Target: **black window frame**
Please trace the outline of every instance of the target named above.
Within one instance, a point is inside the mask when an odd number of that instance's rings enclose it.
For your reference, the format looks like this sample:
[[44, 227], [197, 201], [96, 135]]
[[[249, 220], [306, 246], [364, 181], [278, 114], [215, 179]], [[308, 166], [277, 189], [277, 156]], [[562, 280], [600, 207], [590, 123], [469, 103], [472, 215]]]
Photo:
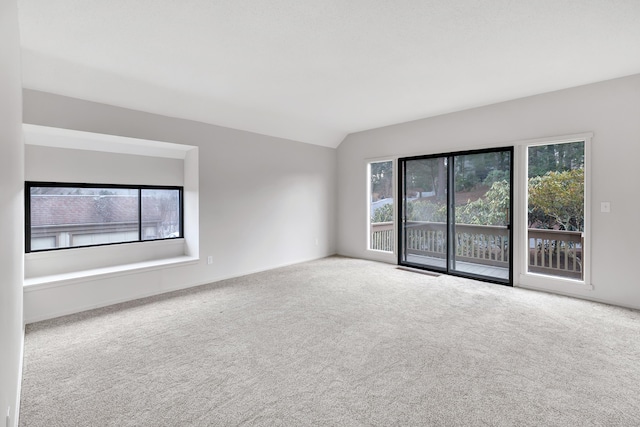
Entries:
[[[184, 186], [156, 185], [137, 185], [115, 184], [80, 183], [37, 181], [25, 181], [25, 253], [33, 253], [65, 250], [92, 247], [117, 245], [166, 240], [184, 239]], [[110, 189], [120, 189], [137, 190], [138, 194], [138, 239], [124, 242], [115, 242], [85, 245], [41, 249], [31, 250], [31, 189], [35, 187], [89, 188]], [[143, 239], [142, 228], [142, 190], [177, 190], [179, 202], [179, 236], [151, 239]]]

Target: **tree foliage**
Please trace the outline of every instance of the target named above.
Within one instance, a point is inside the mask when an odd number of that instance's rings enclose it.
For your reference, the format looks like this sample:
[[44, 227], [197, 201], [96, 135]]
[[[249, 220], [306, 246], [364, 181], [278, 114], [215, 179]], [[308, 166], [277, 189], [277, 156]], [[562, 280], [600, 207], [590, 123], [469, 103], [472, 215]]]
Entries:
[[412, 160], [406, 163], [406, 172], [405, 174], [406, 186], [409, 192], [433, 192], [438, 200], [444, 200], [446, 197], [446, 157], [431, 158]]
[[[509, 194], [509, 185], [507, 180], [493, 182], [491, 187], [482, 198], [456, 206], [456, 222], [460, 224], [506, 225], [508, 220]], [[408, 221], [446, 222], [447, 218], [446, 203], [433, 198], [419, 199], [408, 201], [406, 205], [406, 217]], [[372, 222], [392, 221], [392, 205], [386, 205], [375, 211]]]
[[506, 179], [499, 181], [495, 181], [483, 197], [460, 206], [456, 206], [456, 222], [460, 224], [470, 224], [489, 225], [504, 226], [508, 225], [509, 219], [509, 206], [510, 194], [509, 183]]
[[370, 164], [370, 168], [371, 190], [372, 194], [376, 194], [381, 198], [391, 197], [393, 193], [392, 191], [393, 173], [393, 163], [389, 160], [384, 162], [375, 162]]
[[[572, 231], [584, 231], [584, 169], [573, 169], [567, 171], [559, 172], [553, 171], [541, 176], [529, 178], [529, 212], [538, 211], [553, 219], [563, 230]], [[548, 226], [538, 228], [553, 228]]]
[[406, 206], [406, 214], [407, 220], [412, 221], [446, 222], [446, 204], [437, 200], [427, 199], [416, 199], [418, 200], [409, 201]]
[[[529, 198], [528, 225], [532, 228], [571, 230], [584, 231], [584, 142], [572, 142], [528, 147]], [[471, 224], [505, 226], [509, 220], [510, 152], [488, 152], [487, 153], [462, 155], [453, 157], [455, 192], [469, 191], [489, 188], [478, 200], [456, 201], [455, 221], [459, 224]], [[446, 195], [447, 157], [434, 157], [407, 161], [404, 179], [408, 197], [417, 199], [407, 201], [405, 216], [408, 221], [447, 222]], [[373, 190], [386, 197], [391, 197], [392, 162], [372, 163], [371, 176]], [[372, 222], [387, 222], [393, 219], [393, 204], [388, 204], [374, 211]], [[421, 198], [425, 192], [436, 197]]]
[[394, 204], [390, 203], [379, 207], [375, 210], [373, 215], [371, 218], [371, 223], [376, 223], [389, 222], [393, 221], [393, 214]]
[[529, 179], [538, 176], [544, 176], [547, 172], [552, 171], [562, 172], [577, 169], [582, 169], [584, 166], [584, 142], [579, 142], [552, 144], [548, 144], [529, 147], [528, 152], [529, 161], [528, 174]]

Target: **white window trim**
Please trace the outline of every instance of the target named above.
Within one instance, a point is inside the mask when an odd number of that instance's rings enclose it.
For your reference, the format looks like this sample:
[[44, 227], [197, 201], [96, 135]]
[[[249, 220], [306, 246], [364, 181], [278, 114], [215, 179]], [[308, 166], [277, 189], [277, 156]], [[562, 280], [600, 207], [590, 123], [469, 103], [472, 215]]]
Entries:
[[[517, 188], [514, 203], [516, 213], [514, 220], [518, 245], [514, 254], [514, 280], [514, 286], [551, 291], [562, 293], [580, 289], [585, 290], [594, 290], [591, 280], [591, 143], [593, 132], [584, 133], [520, 141], [514, 144], [517, 162], [515, 171]], [[528, 272], [528, 239], [526, 215], [527, 211], [526, 204], [528, 197], [528, 147], [539, 145], [556, 144], [573, 142], [584, 141], [584, 165], [585, 187], [584, 204], [585, 202], [584, 221], [583, 275], [583, 280], [556, 277]]]

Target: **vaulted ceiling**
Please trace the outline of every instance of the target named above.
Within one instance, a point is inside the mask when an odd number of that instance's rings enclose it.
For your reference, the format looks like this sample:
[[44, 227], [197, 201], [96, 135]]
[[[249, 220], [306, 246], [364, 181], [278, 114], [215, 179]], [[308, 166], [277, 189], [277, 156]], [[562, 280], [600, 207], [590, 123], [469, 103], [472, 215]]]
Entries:
[[640, 73], [640, 0], [628, 0], [180, 0], [19, 0], [24, 87], [108, 104], [229, 127], [335, 148], [350, 133], [604, 80]]

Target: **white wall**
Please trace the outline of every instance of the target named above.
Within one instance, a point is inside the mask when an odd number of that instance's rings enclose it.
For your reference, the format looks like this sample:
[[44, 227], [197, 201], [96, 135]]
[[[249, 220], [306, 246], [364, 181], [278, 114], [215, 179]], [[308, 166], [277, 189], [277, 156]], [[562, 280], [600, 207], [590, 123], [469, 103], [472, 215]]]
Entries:
[[[640, 276], [636, 269], [640, 252], [635, 230], [638, 224], [640, 201], [637, 178], [640, 159], [640, 74], [628, 77], [521, 99], [469, 110], [353, 134], [347, 137], [338, 148], [338, 253], [349, 256], [395, 262], [395, 257], [366, 250], [366, 217], [368, 210], [366, 203], [366, 159], [403, 156], [512, 145], [518, 141], [588, 132], [593, 132], [591, 174], [592, 183], [591, 200], [592, 265], [591, 274], [593, 290], [577, 289], [569, 293], [574, 295], [621, 305], [640, 308]], [[611, 214], [600, 213], [600, 201], [611, 201]]]
[[23, 152], [21, 126], [22, 116], [19, 39], [17, 11], [16, 1], [12, 0], [0, 0], [0, 223], [2, 227], [2, 243], [0, 247], [0, 424], [5, 425], [7, 412], [9, 417], [8, 425], [17, 425], [17, 411], [19, 399], [23, 328], [22, 291], [23, 261], [23, 224], [22, 220], [23, 190]]
[[[146, 185], [165, 185], [182, 186], [184, 182], [184, 163], [182, 159], [177, 159], [148, 156], [125, 154], [30, 145], [25, 145], [25, 179], [29, 181], [46, 181], [85, 183], [100, 183]], [[113, 170], [117, 170], [115, 177]]]
[[[187, 286], [191, 286], [335, 254], [335, 234], [336, 150], [332, 149], [184, 120], [171, 118], [29, 90], [24, 90], [24, 122], [34, 124], [198, 146], [199, 170], [200, 261], [196, 264], [82, 282], [25, 293], [25, 315], [27, 322]], [[213, 265], [206, 265], [207, 256], [213, 256]], [[45, 178], [38, 172], [38, 179]]]

